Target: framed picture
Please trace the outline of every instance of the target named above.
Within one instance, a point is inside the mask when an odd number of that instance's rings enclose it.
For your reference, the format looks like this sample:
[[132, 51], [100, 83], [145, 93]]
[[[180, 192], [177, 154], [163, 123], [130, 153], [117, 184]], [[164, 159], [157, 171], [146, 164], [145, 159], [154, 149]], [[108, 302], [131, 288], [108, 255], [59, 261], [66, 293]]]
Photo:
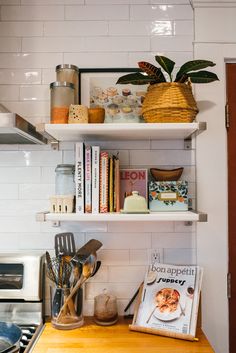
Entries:
[[136, 123], [143, 122], [141, 111], [142, 105], [147, 89], [147, 85], [116, 84], [118, 78], [126, 74], [134, 72], [140, 72], [141, 70], [137, 68], [118, 68], [98, 69], [79, 69], [79, 103], [91, 107], [103, 107], [105, 110], [105, 123]]

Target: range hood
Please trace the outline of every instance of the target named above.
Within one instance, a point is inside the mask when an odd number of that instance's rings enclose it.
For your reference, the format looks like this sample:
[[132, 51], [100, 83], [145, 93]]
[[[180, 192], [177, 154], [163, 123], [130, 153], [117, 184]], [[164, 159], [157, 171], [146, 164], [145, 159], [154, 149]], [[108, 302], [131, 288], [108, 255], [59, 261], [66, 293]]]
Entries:
[[0, 144], [47, 144], [47, 139], [41, 133], [37, 132], [35, 126], [31, 124], [23, 118], [17, 114], [13, 113], [6, 111], [8, 112], [0, 112]]

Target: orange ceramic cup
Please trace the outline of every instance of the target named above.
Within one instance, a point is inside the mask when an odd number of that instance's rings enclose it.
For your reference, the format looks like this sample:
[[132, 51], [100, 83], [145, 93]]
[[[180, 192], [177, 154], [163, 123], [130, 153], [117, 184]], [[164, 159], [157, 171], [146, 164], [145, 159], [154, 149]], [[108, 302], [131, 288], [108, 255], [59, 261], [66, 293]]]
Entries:
[[105, 115], [105, 109], [101, 107], [97, 107], [93, 108], [89, 108], [88, 111], [88, 122], [91, 123], [96, 123], [94, 124], [100, 123], [104, 123]]

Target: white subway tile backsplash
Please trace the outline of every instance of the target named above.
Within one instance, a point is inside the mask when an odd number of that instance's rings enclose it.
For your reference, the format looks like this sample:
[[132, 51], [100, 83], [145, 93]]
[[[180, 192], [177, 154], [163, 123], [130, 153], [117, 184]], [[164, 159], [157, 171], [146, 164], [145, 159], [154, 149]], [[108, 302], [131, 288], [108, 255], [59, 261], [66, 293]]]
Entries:
[[109, 52], [119, 52], [138, 51], [136, 50], [142, 51], [146, 51], [150, 50], [150, 41], [148, 36], [144, 37], [145, 36], [135, 37], [130, 37], [118, 36], [114, 39], [113, 37], [89, 37], [85, 38], [85, 51], [97, 51], [104, 52], [102, 51]]
[[137, 249], [146, 249], [150, 248], [151, 244], [151, 234], [147, 233], [127, 233], [123, 232], [118, 234], [118, 230], [116, 233], [112, 232], [111, 234], [110, 229], [108, 233], [98, 233], [94, 234], [88, 231], [87, 232], [86, 239], [89, 240], [95, 238], [101, 241], [103, 245], [102, 249]]
[[182, 140], [152, 140], [151, 143], [151, 149], [174, 150], [183, 150], [184, 148], [184, 141]]
[[8, 37], [12, 36], [17, 37], [28, 36], [32, 37], [37, 36], [42, 36], [43, 34], [43, 22], [0, 22], [0, 36], [3, 37]]
[[51, 184], [55, 183], [55, 167], [42, 167], [41, 170], [41, 177], [40, 181], [45, 184], [45, 183], [49, 183]]
[[163, 35], [173, 35], [173, 25], [172, 21], [132, 21], [134, 22], [126, 21], [110, 21], [109, 24], [109, 35], [114, 36], [140, 36]]
[[108, 232], [117, 233], [121, 232], [128, 233], [136, 233], [159, 232], [170, 232], [174, 231], [174, 223], [172, 222], [159, 222], [155, 223], [143, 222], [131, 222], [133, 223], [127, 222], [129, 223], [121, 222], [112, 222], [108, 223]]
[[[44, 27], [44, 36], [56, 37], [60, 36], [61, 37], [72, 37], [103, 36], [108, 34], [108, 22], [102, 21], [73, 21], [57, 22], [45, 22]], [[74, 43], [78, 39], [73, 39]]]
[[110, 150], [112, 151], [113, 149], [120, 150], [131, 150], [142, 149], [149, 150], [150, 148], [150, 141], [148, 140], [134, 140], [130, 141], [126, 140], [118, 141], [117, 140], [111, 141], [98, 141], [94, 140], [89, 142], [90, 145], [98, 145], [104, 150]]
[[0, 85], [0, 99], [4, 101], [11, 101], [18, 100], [19, 98], [19, 87], [17, 86], [4, 85]]
[[64, 150], [70, 151], [74, 151], [75, 147], [75, 143], [74, 142], [62, 141], [64, 142], [60, 142], [59, 146], [59, 150], [65, 151]]
[[194, 31], [193, 21], [186, 20], [184, 21], [178, 20], [180, 21], [174, 21], [174, 26], [173, 24], [174, 29], [174, 33], [173, 34], [177, 36], [182, 35], [188, 35], [193, 37]]
[[[193, 38], [193, 11], [188, 0], [16, 0], [0, 0], [1, 9], [0, 32], [0, 101], [10, 109], [25, 117], [33, 124], [50, 121], [49, 84], [56, 80], [55, 66], [62, 63], [75, 64], [80, 68], [87, 67], [107, 68], [138, 67], [137, 62], [145, 60], [157, 65], [155, 55], [166, 55], [176, 62], [176, 70], [186, 61], [192, 60], [193, 56], [192, 44]], [[37, 223], [34, 213], [49, 210], [49, 196], [54, 193], [56, 165], [62, 163], [74, 163], [74, 143], [60, 143], [59, 151], [53, 151], [50, 146], [30, 145], [0, 145], [0, 198], [1, 250], [50, 250], [53, 255], [54, 237], [58, 232], [72, 231], [75, 237], [76, 248], [80, 248], [85, 242], [92, 238], [102, 240], [103, 246], [98, 252], [98, 259], [102, 261], [102, 266], [96, 275], [88, 281], [85, 287], [85, 314], [93, 315], [93, 298], [105, 288], [118, 297], [119, 314], [123, 314], [124, 308], [142, 281], [148, 262], [150, 249], [157, 248], [164, 251], [164, 261], [174, 263], [194, 263], [196, 259], [196, 224], [188, 225], [182, 222], [61, 222], [59, 227], [53, 227], [51, 222]], [[164, 141], [104, 141], [98, 143], [102, 148], [114, 154], [119, 150], [122, 167], [161, 167], [169, 169], [184, 166], [182, 179], [189, 180], [189, 194], [195, 197], [195, 150], [185, 151], [182, 140]], [[89, 144], [95, 145], [98, 141], [93, 141]], [[49, 305], [49, 291], [46, 298]]]
[[59, 151], [0, 151], [0, 166], [2, 167], [23, 166], [27, 167], [36, 166], [55, 166], [61, 162], [62, 153]]
[[103, 264], [108, 265], [106, 266], [119, 265], [117, 266], [124, 265], [128, 265], [129, 263], [129, 250], [113, 250], [109, 249], [107, 250], [103, 249], [99, 251], [99, 260], [101, 260]]
[[153, 36], [151, 39], [151, 50], [154, 51], [160, 49], [158, 48], [162, 48], [163, 51], [167, 52], [172, 51], [189, 52], [193, 50], [193, 40], [192, 36]]
[[24, 86], [20, 86], [20, 100], [25, 101], [48, 101], [50, 98], [50, 90], [49, 85], [25, 85]]
[[40, 200], [49, 200], [49, 197], [55, 194], [55, 185], [53, 184], [42, 184], [35, 186], [35, 184], [31, 184], [27, 183], [28, 184], [20, 184], [19, 187], [19, 199], [28, 199], [35, 200], [33, 199]]
[[189, 0], [150, 0], [150, 2], [149, 0], [150, 4], [156, 4], [160, 5], [160, 4], [164, 5], [169, 4], [174, 4], [179, 5], [188, 4], [189, 6]]
[[[18, 150], [21, 151], [40, 151], [38, 150], [43, 151], [51, 151], [51, 146], [50, 144], [44, 145], [39, 145], [35, 144], [33, 145], [22, 144], [18, 145]], [[27, 119], [28, 121], [28, 118]]]
[[148, 4], [149, 2], [149, 0], [85, 0], [85, 4], [88, 5], [99, 5], [110, 4], [108, 5], [115, 4], [113, 5], [122, 4], [128, 4], [126, 5], [133, 4]]
[[19, 239], [19, 250], [41, 250], [45, 253], [45, 249], [49, 249], [53, 247], [52, 244], [54, 244], [54, 234], [47, 234], [43, 236], [42, 235], [42, 234], [38, 232], [39, 233], [21, 233], [21, 235]]
[[19, 5], [21, 1], [22, 0], [0, 0], [0, 5]]
[[18, 199], [18, 184], [14, 184], [2, 183], [0, 185], [0, 199], [3, 200], [11, 200]]
[[148, 264], [148, 255], [147, 250], [141, 249], [142, 250], [136, 249], [130, 249], [130, 265], [134, 266], [135, 265], [143, 265], [147, 266]]
[[63, 59], [62, 58], [62, 54], [60, 53], [36, 53], [38, 54], [32, 53], [0, 53], [0, 56], [1, 68], [19, 68], [23, 69], [28, 67], [30, 69], [48, 68], [55, 67], [58, 63], [62, 63]]
[[28, 37], [22, 39], [22, 51], [25, 52], [45, 52], [49, 53], [54, 52], [74, 52], [85, 51], [85, 45], [84, 43], [85, 39], [81, 37], [74, 38], [70, 37], [42, 37], [32, 38]]
[[130, 165], [142, 165], [146, 164], [147, 166], [176, 165], [183, 165], [181, 166], [190, 165], [194, 165], [195, 161], [195, 157], [193, 151], [187, 150], [153, 150], [149, 151], [130, 151]]
[[35, 214], [39, 211], [37, 210], [42, 210], [47, 209], [48, 205], [47, 206], [48, 202], [39, 200], [31, 200], [33, 199], [25, 200], [1, 200], [0, 198], [0, 210], [1, 216], [12, 216], [13, 214], [25, 216], [23, 215], [31, 215], [35, 216]]
[[158, 233], [153, 233], [152, 236], [152, 247], [155, 248], [161, 247], [165, 248], [169, 248], [178, 249], [183, 247], [183, 243], [186, 248], [195, 248], [196, 246], [194, 239], [195, 240], [191, 233], [179, 233], [175, 232], [177, 233], [162, 233], [164, 234]]
[[73, 149], [73, 151], [69, 150], [70, 151], [63, 151], [63, 163], [68, 164], [74, 164], [75, 162], [75, 154]]
[[43, 69], [42, 72], [42, 84], [48, 84], [48, 85], [52, 82], [56, 81], [56, 75], [55, 68], [50, 68], [52, 69]]
[[188, 248], [177, 249], [167, 248], [169, 249], [164, 249], [164, 263], [175, 264], [183, 265], [188, 264], [192, 265], [196, 264], [196, 250], [194, 249], [186, 249]]
[[[74, 63], [80, 67], [81, 68], [95, 67], [98, 68], [121, 67], [128, 67], [128, 53], [123, 52], [123, 53], [98, 52], [97, 51], [95, 56], [89, 52], [84, 52], [86, 53], [65, 53], [64, 56], [64, 62], [67, 63]], [[1, 58], [1, 53], [0, 55], [0, 60]]]
[[65, 19], [68, 20], [128, 20], [129, 16], [129, 7], [126, 5], [91, 5], [89, 6], [66, 6], [65, 9]]
[[0, 84], [11, 84], [10, 88], [14, 89], [13, 85], [20, 84], [40, 84], [41, 82], [41, 70], [27, 69], [10, 69], [12, 70], [6, 69], [1, 69], [0, 67]]
[[40, 230], [40, 223], [37, 223], [35, 219], [35, 215], [29, 215], [23, 216], [13, 215], [15, 216], [11, 216], [5, 217], [7, 216], [1, 216], [0, 219], [1, 228], [0, 233], [28, 233], [39, 232]]
[[21, 40], [20, 38], [12, 37], [7, 37], [9, 38], [4, 37], [0, 37], [0, 52], [20, 52], [21, 50]]
[[130, 8], [130, 17], [131, 21], [142, 20], [174, 20], [181, 19], [179, 20], [189, 19], [193, 19], [193, 12], [190, 4], [188, 5], [170, 5], [166, 4], [162, 5], [157, 4], [156, 6], [146, 5], [131, 5]]
[[[19, 249], [20, 244], [19, 237], [20, 239], [19, 233], [8, 233], [6, 237], [4, 233], [2, 235], [0, 232], [1, 242], [1, 252], [5, 251], [14, 252], [15, 250], [18, 251]], [[10, 238], [10, 242], [9, 240]]]
[[[12, 167], [0, 167], [0, 183], [14, 183], [18, 184], [19, 183], [33, 183], [37, 184], [40, 183], [40, 167], [27, 167], [29, 168], [21, 167], [16, 167], [10, 166]], [[2, 166], [2, 162], [0, 165]]]
[[22, 101], [21, 102], [15, 101], [2, 101], [3, 105], [7, 107], [10, 111], [15, 112], [20, 115], [24, 117], [24, 118], [28, 116], [36, 116], [40, 115], [45, 116], [49, 115], [50, 110], [49, 105], [50, 107], [49, 101], [40, 101], [42, 102], [34, 101], [26, 101], [28, 102]]
[[192, 51], [187, 51], [183, 52], [179, 51], [173, 52], [171, 48], [171, 51], [166, 51], [159, 47], [156, 51], [147, 53], [137, 52], [133, 53], [129, 53], [129, 67], [137, 67], [137, 62], [142, 61], [142, 60], [147, 61], [155, 65], [157, 65], [155, 58], [156, 55], [163, 55], [168, 57], [175, 62], [177, 67], [179, 67], [185, 63], [185, 62], [193, 59], [193, 55]]
[[143, 281], [145, 274], [146, 270], [146, 266], [110, 266], [108, 270], [109, 282], [113, 282], [114, 283], [119, 282], [126, 283], [137, 282], [141, 283]]
[[32, 21], [43, 20], [45, 21], [50, 20], [63, 20], [64, 18], [64, 7], [62, 6], [2, 6], [1, 13], [1, 17], [3, 21], [23, 21], [28, 20]]
[[24, 5], [58, 5], [79, 4], [83, 4], [84, 2], [84, 0], [21, 0], [21, 4]]
[[[101, 266], [98, 271], [94, 276], [89, 279], [89, 282], [94, 283], [108, 282], [108, 266], [104, 265], [104, 264], [103, 260]], [[101, 256], [100, 255], [101, 251], [99, 251], [98, 254], [98, 259], [101, 260]]]

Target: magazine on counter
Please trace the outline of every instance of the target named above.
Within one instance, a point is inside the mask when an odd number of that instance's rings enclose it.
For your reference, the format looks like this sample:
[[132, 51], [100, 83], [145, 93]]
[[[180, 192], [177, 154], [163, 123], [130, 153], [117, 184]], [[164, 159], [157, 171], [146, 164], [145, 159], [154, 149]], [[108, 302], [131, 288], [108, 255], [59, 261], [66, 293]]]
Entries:
[[202, 269], [198, 266], [183, 265], [179, 266], [166, 264], [155, 263], [150, 265], [145, 278], [141, 297], [141, 301], [136, 315], [133, 324], [144, 328], [148, 328], [156, 330], [172, 332], [177, 334], [190, 335], [195, 336], [199, 300], [202, 275]]

